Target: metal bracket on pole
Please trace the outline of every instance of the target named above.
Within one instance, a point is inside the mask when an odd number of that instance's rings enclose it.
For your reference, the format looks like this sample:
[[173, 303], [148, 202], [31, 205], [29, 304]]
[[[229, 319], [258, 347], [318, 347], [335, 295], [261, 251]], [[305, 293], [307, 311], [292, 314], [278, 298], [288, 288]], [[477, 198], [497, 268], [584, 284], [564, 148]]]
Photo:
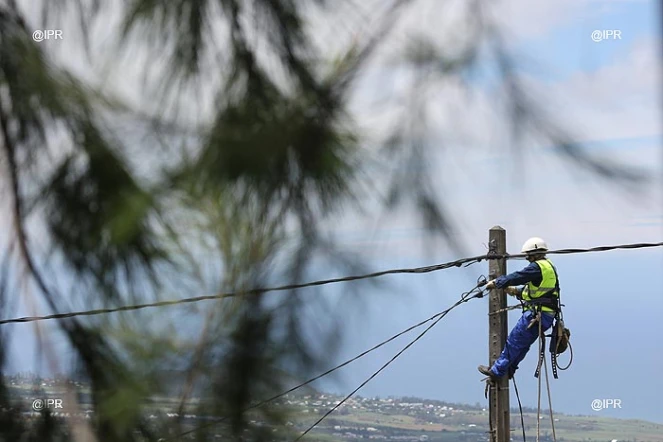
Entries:
[[493, 255], [497, 254], [497, 243], [495, 239], [493, 239], [489, 241], [489, 245], [488, 246], [489, 248], [488, 255]]

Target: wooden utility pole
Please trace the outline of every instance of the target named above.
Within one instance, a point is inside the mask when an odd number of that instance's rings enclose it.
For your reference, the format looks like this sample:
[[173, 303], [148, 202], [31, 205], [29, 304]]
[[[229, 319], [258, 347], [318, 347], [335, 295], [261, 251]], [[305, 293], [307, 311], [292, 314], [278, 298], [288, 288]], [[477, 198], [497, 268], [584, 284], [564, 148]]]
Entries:
[[[502, 376], [495, 384], [491, 384], [489, 392], [489, 400], [491, 427], [493, 431], [491, 435], [491, 442], [510, 442], [510, 436], [509, 376]], [[503, 289], [491, 289], [489, 297], [489, 367], [498, 358], [506, 342], [508, 331], [508, 319], [506, 311], [494, 314], [507, 306], [506, 294]], [[499, 226], [489, 229], [489, 253], [500, 255], [506, 255], [506, 230]], [[506, 259], [490, 259], [489, 264], [489, 281], [506, 274]]]

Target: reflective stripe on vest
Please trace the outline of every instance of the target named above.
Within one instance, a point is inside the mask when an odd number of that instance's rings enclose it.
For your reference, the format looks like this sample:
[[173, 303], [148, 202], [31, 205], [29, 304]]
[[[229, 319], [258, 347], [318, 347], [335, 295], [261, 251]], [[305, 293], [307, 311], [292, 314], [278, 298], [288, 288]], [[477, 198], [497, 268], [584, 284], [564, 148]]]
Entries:
[[[540, 268], [542, 276], [542, 281], [538, 287], [531, 282], [526, 285], [522, 293], [522, 298], [524, 301], [528, 301], [539, 298], [547, 293], [552, 294], [556, 299], [559, 295], [556, 289], [557, 287], [557, 279], [555, 271], [551, 262], [547, 259], [542, 259], [540, 260], [534, 261]], [[554, 312], [554, 310], [548, 307], [542, 307], [541, 310], [547, 312]]]

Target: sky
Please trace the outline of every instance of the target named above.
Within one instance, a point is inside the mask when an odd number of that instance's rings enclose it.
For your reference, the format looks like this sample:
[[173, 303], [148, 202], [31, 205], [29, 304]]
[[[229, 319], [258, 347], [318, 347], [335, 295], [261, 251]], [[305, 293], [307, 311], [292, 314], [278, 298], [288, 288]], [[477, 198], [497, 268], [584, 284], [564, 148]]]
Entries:
[[[508, 32], [507, 45], [521, 63], [522, 81], [559, 123], [570, 128], [591, 154], [618, 163], [641, 168], [654, 176], [650, 184], [631, 193], [582, 172], [560, 158], [553, 147], [539, 140], [523, 147], [522, 161], [514, 164], [508, 140], [503, 140], [504, 120], [488, 84], [464, 107], [445, 104], [463, 96], [457, 84], [445, 84], [433, 93], [441, 98], [433, 113], [431, 139], [447, 141], [449, 148], [435, 150], [431, 159], [439, 191], [457, 221], [457, 236], [472, 255], [484, 253], [490, 227], [498, 225], [507, 230], [507, 251], [515, 254], [530, 235], [544, 237], [552, 249], [624, 243], [663, 241], [663, 140], [661, 130], [660, 35], [655, 18], [660, 15], [653, 1], [504, 0], [491, 9]], [[663, 423], [661, 400], [663, 347], [657, 328], [663, 311], [663, 291], [658, 280], [663, 263], [663, 249], [623, 251], [552, 257], [560, 276], [567, 325], [571, 328], [574, 359], [571, 368], [552, 381], [553, 409], [566, 413], [645, 419]], [[359, 393], [368, 396], [410, 395], [464, 403], [485, 403], [484, 388], [475, 366], [488, 363], [487, 312], [486, 300], [475, 300], [454, 311], [413, 347]], [[377, 287], [362, 286], [360, 299], [347, 303], [347, 287], [341, 285], [323, 290], [331, 313], [343, 318], [342, 346], [335, 360], [342, 361], [449, 306], [487, 270], [486, 262], [464, 269], [452, 269], [432, 274], [385, 277]], [[458, 258], [442, 243], [424, 250], [422, 244], [434, 244], [411, 214], [403, 210], [376, 222], [375, 212], [364, 218], [350, 214], [333, 223], [342, 245], [364, 257], [376, 269], [428, 265]], [[379, 134], [390, 124], [389, 117], [372, 112], [373, 100], [381, 94], [374, 85], [390, 84], [407, 94], [409, 79], [400, 72], [378, 64], [368, 75], [353, 109], [358, 122]], [[339, 393], [349, 392], [416, 335], [411, 334], [345, 368], [336, 379], [318, 385]], [[456, 6], [442, 14], [433, 14], [423, 6], [407, 15], [393, 38], [402, 38], [409, 25], [441, 37], [450, 31], [438, 22], [443, 19], [452, 22], [463, 6]], [[27, 325], [17, 325], [22, 330], [13, 341], [12, 359], [17, 370], [34, 364], [35, 340]], [[535, 351], [522, 362], [518, 377], [523, 406], [536, 406]], [[594, 412], [590, 406], [593, 399], [622, 399], [622, 409]], [[619, 30], [622, 38], [595, 42], [590, 38], [594, 30]], [[126, 80], [126, 74], [107, 81], [119, 84], [131, 95], [137, 85]], [[520, 260], [508, 263], [509, 272], [525, 265]], [[518, 318], [517, 311], [508, 314], [511, 327]], [[336, 276], [321, 271], [319, 277]], [[51, 343], [56, 352], [61, 344]]]

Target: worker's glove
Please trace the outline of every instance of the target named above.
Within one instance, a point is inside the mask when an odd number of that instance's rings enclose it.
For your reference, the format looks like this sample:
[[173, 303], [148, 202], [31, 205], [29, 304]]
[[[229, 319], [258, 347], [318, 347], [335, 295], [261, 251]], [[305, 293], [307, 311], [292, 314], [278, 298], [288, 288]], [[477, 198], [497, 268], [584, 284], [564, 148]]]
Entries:
[[505, 290], [508, 295], [516, 297], [521, 293], [517, 287], [507, 287]]
[[495, 288], [495, 280], [491, 280], [486, 284], [485, 289], [488, 290]]

